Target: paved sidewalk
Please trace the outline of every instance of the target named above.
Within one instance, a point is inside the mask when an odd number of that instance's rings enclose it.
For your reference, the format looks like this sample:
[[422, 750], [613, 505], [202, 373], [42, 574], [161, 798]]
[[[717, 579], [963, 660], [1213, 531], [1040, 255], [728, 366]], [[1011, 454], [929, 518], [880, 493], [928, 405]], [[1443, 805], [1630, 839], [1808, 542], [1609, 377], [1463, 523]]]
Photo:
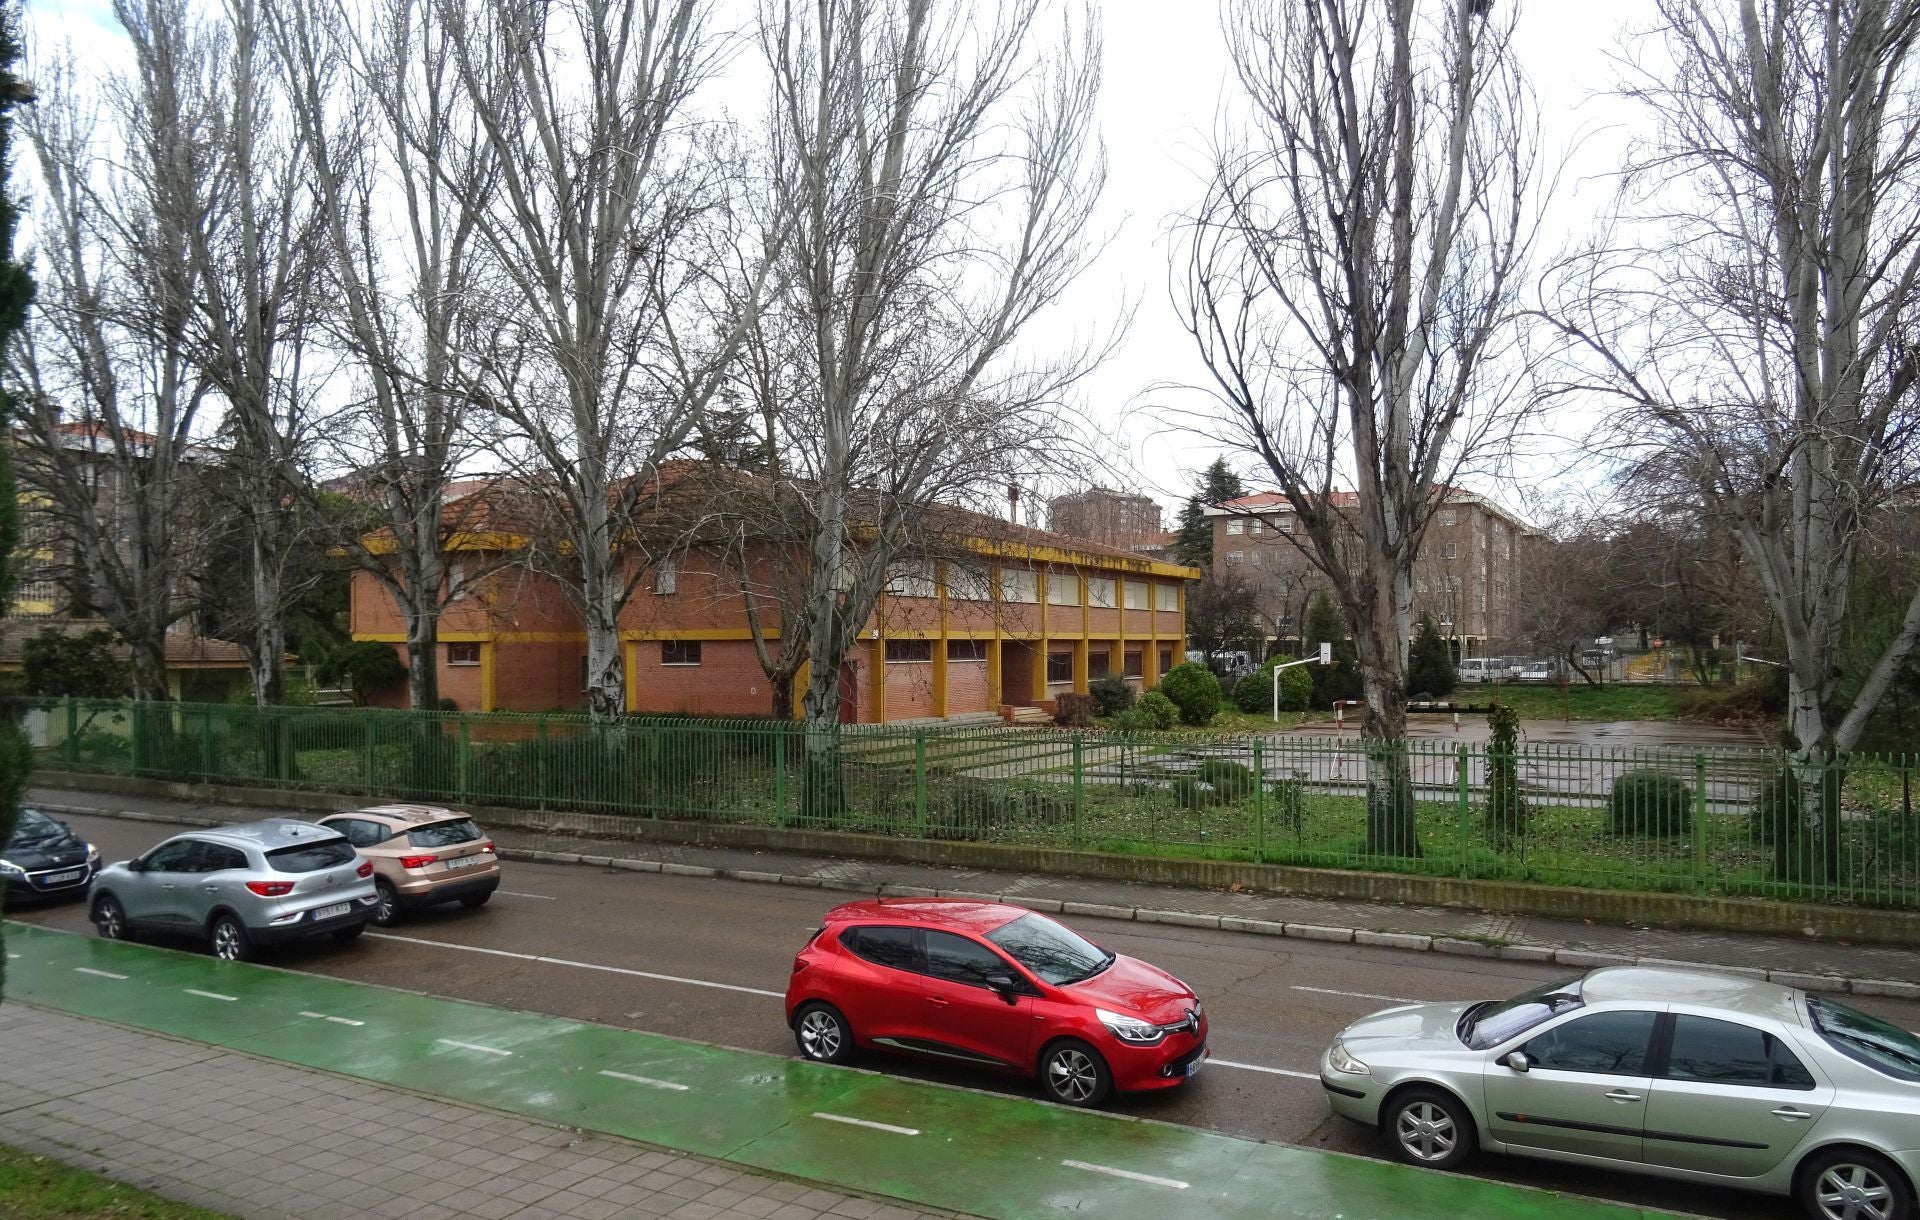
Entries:
[[665, 1217], [675, 1220], [899, 1220], [944, 1215], [837, 1193], [631, 1142], [506, 1115], [10, 1001], [0, 1011], [0, 1141], [153, 1190], [169, 1198], [249, 1218], [328, 1220], [388, 1217], [410, 1220]]
[[[1165, 913], [1226, 927], [1385, 944], [1392, 947], [1541, 961], [1554, 955], [1576, 968], [1644, 960], [1695, 963], [1780, 973], [1783, 982], [1815, 989], [1920, 998], [1920, 955], [1908, 949], [1817, 940], [1609, 925], [1436, 907], [1379, 904], [1269, 893], [1240, 893], [1031, 873], [993, 872], [892, 862], [612, 839], [597, 839], [488, 827], [504, 852], [530, 858], [638, 861], [676, 871], [715, 873], [739, 879], [808, 885], [858, 892], [951, 892], [988, 895], [1070, 913], [1149, 920]], [[196, 824], [288, 815], [286, 809], [192, 802], [68, 789], [32, 789], [24, 799], [45, 809]]]

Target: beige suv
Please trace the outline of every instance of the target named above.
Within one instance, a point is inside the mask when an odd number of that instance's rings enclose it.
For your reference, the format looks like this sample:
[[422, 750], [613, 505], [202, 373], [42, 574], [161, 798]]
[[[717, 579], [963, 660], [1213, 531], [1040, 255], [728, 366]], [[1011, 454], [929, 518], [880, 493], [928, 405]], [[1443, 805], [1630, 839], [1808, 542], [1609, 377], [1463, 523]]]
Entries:
[[320, 824], [342, 833], [365, 860], [373, 862], [379, 903], [372, 922], [385, 926], [407, 910], [454, 900], [471, 909], [485, 905], [500, 882], [500, 865], [493, 843], [468, 816], [444, 807], [398, 804], [344, 812], [321, 819]]

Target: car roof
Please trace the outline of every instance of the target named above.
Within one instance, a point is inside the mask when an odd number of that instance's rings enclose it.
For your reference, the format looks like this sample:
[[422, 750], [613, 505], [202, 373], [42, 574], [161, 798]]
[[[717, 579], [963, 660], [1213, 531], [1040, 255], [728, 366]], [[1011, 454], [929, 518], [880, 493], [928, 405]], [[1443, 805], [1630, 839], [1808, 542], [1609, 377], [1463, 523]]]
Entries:
[[369, 815], [400, 824], [415, 825], [464, 817], [465, 815], [449, 808], [429, 805], [397, 803], [348, 811], [328, 816], [344, 816]]
[[1795, 989], [1747, 976], [1713, 971], [1663, 967], [1624, 966], [1598, 969], [1585, 976], [1580, 994], [1587, 1003], [1627, 1002], [1661, 1002], [1711, 1007], [1745, 1015], [1796, 1023], [1800, 1020]]
[[966, 899], [932, 898], [882, 898], [843, 904], [830, 910], [824, 918], [830, 923], [871, 922], [913, 924], [961, 929], [977, 935], [984, 935], [1033, 912], [1025, 908], [1005, 904]]
[[190, 832], [177, 837], [194, 837], [258, 847], [268, 851], [284, 847], [343, 838], [337, 830], [290, 818], [272, 818], [250, 823], [219, 826]]

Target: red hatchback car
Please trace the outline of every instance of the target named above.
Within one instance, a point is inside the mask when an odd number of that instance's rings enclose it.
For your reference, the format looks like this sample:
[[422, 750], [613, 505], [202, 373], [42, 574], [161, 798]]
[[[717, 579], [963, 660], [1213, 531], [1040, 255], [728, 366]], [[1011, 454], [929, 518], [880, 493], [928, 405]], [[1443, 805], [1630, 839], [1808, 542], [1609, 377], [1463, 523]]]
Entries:
[[1146, 963], [1103, 950], [1052, 919], [1015, 906], [955, 899], [904, 899], [854, 902], [834, 908], [795, 959], [786, 997], [786, 1016], [805, 1059], [844, 1063], [856, 1046], [906, 1053], [1036, 1077], [1052, 1099], [1075, 1106], [1100, 1105], [1112, 1092], [1170, 1088], [1187, 1080], [1207, 1060], [1207, 1020], [1193, 991], [1178, 979]]

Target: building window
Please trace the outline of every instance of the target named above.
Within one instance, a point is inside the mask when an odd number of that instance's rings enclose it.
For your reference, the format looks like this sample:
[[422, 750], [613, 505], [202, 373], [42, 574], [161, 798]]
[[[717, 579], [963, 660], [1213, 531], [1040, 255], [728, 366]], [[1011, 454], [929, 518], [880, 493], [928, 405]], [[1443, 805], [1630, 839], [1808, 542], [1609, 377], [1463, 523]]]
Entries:
[[447, 665], [452, 666], [472, 666], [479, 665], [481, 660], [481, 644], [474, 642], [447, 643]]
[[467, 559], [459, 559], [449, 565], [447, 579], [450, 601], [457, 601], [466, 597], [469, 580], [469, 565]]
[[1159, 611], [1168, 612], [1177, 612], [1179, 608], [1179, 586], [1168, 583], [1159, 583], [1154, 586], [1154, 608]]
[[1072, 652], [1049, 652], [1047, 662], [1047, 680], [1050, 684], [1072, 682], [1074, 677], [1074, 660]]
[[984, 572], [963, 568], [949, 564], [945, 571], [947, 594], [950, 600], [971, 601], [987, 601], [989, 596], [988, 582]]
[[684, 640], [662, 640], [660, 644], [661, 666], [700, 666], [702, 658], [702, 645], [700, 641]]
[[1249, 522], [1248, 527], [1248, 532], [1249, 536], [1256, 537], [1260, 536], [1262, 532], [1262, 522], [1256, 519]]
[[1058, 606], [1078, 606], [1082, 604], [1079, 578], [1074, 573], [1063, 571], [1054, 571], [1049, 574], [1047, 582], [1047, 604]]
[[947, 644], [947, 657], [950, 662], [983, 662], [987, 660], [988, 640], [949, 640]]
[[1090, 649], [1088, 655], [1088, 675], [1090, 680], [1107, 676], [1110, 671], [1110, 651], [1106, 649]]
[[1158, 666], [1160, 674], [1164, 676], [1173, 666], [1173, 650], [1170, 646], [1160, 648], [1158, 656]]
[[1240, 550], [1234, 550], [1227, 553], [1226, 558], [1229, 563], [1236, 564], [1244, 562], [1244, 552]]
[[1282, 514], [1275, 518], [1273, 524], [1276, 532], [1285, 535], [1293, 533], [1293, 521], [1290, 515]]
[[888, 663], [907, 663], [930, 662], [932, 658], [932, 642], [925, 639], [886, 640], [885, 651], [885, 658]]
[[1002, 602], [1031, 604], [1038, 602], [1036, 573], [1030, 569], [1002, 569], [1000, 580], [1000, 594]]
[[1458, 548], [1457, 543], [1449, 542], [1444, 544], [1443, 549], [1443, 558], [1449, 560], [1454, 560], [1458, 558]]
[[1129, 610], [1145, 610], [1149, 608], [1150, 590], [1149, 585], [1143, 582], [1129, 581], [1124, 583], [1124, 607]]
[[1446, 508], [1439, 511], [1439, 524], [1444, 527], [1450, 527], [1457, 524], [1458, 516], [1456, 509]]
[[891, 566], [888, 570], [886, 591], [890, 596], [910, 598], [931, 598], [935, 596], [935, 584], [930, 566], [925, 564], [902, 564]]
[[1131, 677], [1143, 677], [1143, 651], [1135, 649], [1125, 651], [1123, 660], [1124, 676]]
[[1111, 578], [1090, 578], [1086, 581], [1088, 605], [1094, 608], [1110, 609], [1117, 607], [1115, 581]]
[[655, 595], [673, 595], [677, 589], [677, 563], [668, 557], [660, 561], [655, 571], [654, 591]]
[[1226, 533], [1230, 536], [1238, 536], [1243, 534], [1246, 524], [1244, 520], [1237, 518], [1230, 518], [1226, 524]]

